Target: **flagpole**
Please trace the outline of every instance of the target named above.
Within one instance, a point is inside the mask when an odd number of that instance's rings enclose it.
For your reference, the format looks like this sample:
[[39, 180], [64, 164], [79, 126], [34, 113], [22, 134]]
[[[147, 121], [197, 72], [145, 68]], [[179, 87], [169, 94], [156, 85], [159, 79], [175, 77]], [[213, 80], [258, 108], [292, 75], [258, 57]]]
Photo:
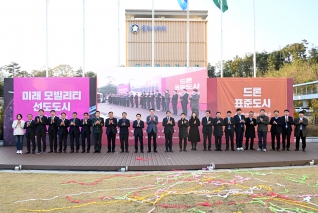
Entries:
[[48, 62], [49, 64], [48, 59], [48, 1], [50, 0], [46, 0], [46, 77], [48, 77]]
[[83, 63], [82, 61], [83, 65], [82, 63], [83, 68], [82, 77], [85, 77], [85, 0], [83, 0], [83, 51], [82, 49], [83, 53]]
[[189, 1], [191, 0], [187, 0], [187, 33], [186, 31], [187, 35], [186, 33], [187, 45], [186, 49], [187, 53], [187, 67], [190, 67], [190, 54], [189, 50], [190, 50], [189, 33]]
[[254, 69], [254, 78], [256, 78], [256, 38], [255, 25], [255, 21], [256, 23], [255, 18], [255, 0], [253, 0], [253, 11], [254, 27], [254, 53], [253, 57]]
[[117, 43], [118, 47], [118, 67], [120, 67], [120, 0], [118, 0], [118, 45]]
[[221, 15], [221, 78], [223, 78], [223, 0], [219, 0], [221, 1], [221, 9], [220, 7]]
[[156, 66], [154, 64], [154, 0], [152, 0], [152, 29], [151, 27], [152, 31], [152, 67]]

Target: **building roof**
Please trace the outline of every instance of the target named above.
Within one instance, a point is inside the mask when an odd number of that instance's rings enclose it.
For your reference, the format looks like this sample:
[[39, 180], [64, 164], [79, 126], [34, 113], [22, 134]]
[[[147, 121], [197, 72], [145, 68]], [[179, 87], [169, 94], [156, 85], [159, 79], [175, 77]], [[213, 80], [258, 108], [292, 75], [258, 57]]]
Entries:
[[[154, 18], [158, 18], [177, 19], [185, 19], [187, 16], [187, 11], [179, 10], [154, 10]], [[145, 19], [152, 18], [152, 10], [134, 9], [126, 9], [125, 12], [126, 19]], [[192, 19], [200, 19], [204, 20], [207, 18], [208, 14], [208, 10], [190, 10], [189, 13], [189, 18]]]

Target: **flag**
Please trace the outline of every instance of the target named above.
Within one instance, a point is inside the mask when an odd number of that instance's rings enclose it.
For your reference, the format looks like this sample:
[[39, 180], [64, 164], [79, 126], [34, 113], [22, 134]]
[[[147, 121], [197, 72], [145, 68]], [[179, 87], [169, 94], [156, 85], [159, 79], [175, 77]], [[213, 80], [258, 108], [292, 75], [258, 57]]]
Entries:
[[228, 10], [228, 5], [226, 0], [214, 0], [213, 1], [218, 8], [221, 9], [221, 1], [222, 1], [222, 5], [223, 7], [222, 12], [224, 12]]
[[187, 0], [178, 0], [178, 2], [182, 10], [186, 10], [187, 8]]

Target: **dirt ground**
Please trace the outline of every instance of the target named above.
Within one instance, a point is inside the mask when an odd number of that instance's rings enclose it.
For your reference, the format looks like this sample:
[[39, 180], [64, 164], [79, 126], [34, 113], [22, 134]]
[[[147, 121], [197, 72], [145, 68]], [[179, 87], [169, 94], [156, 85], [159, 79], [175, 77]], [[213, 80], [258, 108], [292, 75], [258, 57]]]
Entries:
[[92, 174], [78, 173], [43, 173], [21, 172], [0, 172], [0, 198], [1, 202], [0, 212], [115, 212], [125, 212], [129, 213], [142, 212], [148, 213], [167, 212], [218, 212], [222, 213], [231, 212], [260, 212], [318, 212], [318, 166], [309, 166], [300, 168], [261, 170], [255, 170], [193, 171], [151, 172], [129, 173], [96, 173]]

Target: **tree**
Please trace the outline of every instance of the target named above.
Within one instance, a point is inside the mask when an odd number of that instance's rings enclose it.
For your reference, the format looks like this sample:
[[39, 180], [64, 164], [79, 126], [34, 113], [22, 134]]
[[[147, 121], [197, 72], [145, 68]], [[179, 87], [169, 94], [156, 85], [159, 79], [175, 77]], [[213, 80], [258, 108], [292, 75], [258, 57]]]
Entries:
[[71, 66], [66, 64], [61, 64], [57, 66], [52, 69], [52, 73], [53, 77], [73, 77], [75, 76], [75, 72]]
[[110, 94], [111, 93], [117, 93], [117, 86], [113, 84], [107, 84], [107, 85], [100, 88], [98, 88], [98, 92], [103, 94], [106, 95]]
[[4, 66], [7, 68], [5, 68], [8, 73], [9, 71], [9, 76], [7, 77], [12, 78], [18, 75], [20, 71], [20, 67], [21, 68], [18, 63], [14, 62], [9, 63], [11, 64]]
[[26, 71], [21, 71], [14, 76], [18, 77], [31, 77], [32, 75]]
[[0, 97], [3, 97], [4, 93], [4, 82], [0, 81]]
[[75, 77], [82, 77], [83, 75], [83, 70], [81, 66], [75, 73]]
[[209, 62], [207, 68], [208, 76], [209, 78], [213, 78], [218, 77], [218, 76], [216, 72], [214, 65], [213, 67]]
[[257, 72], [262, 75], [264, 75], [268, 70], [268, 58], [269, 54], [265, 51], [264, 51], [260, 53], [257, 52], [256, 55], [256, 62]]
[[313, 124], [317, 124], [318, 122], [317, 117], [318, 119], [318, 100], [316, 99], [312, 99], [311, 102], [311, 106], [313, 111], [312, 115], [313, 117]]
[[97, 74], [96, 73], [92, 71], [89, 71], [85, 73], [85, 77], [93, 78], [97, 78]]

